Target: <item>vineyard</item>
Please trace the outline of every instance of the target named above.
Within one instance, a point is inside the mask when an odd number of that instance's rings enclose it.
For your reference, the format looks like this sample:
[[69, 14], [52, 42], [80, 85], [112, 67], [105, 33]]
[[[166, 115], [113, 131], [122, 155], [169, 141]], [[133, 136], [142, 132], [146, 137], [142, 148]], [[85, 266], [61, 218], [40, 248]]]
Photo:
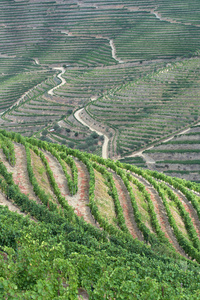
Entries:
[[144, 154], [148, 155], [154, 162], [149, 167], [163, 172], [168, 175], [173, 176], [179, 177], [184, 176], [185, 179], [189, 179], [196, 182], [199, 182], [200, 166], [200, 158], [199, 154], [200, 152], [199, 143], [200, 131], [200, 127], [197, 123], [196, 125], [191, 127], [187, 129], [184, 133], [176, 135], [164, 143], [161, 143], [155, 147], [151, 149], [144, 152]]
[[1, 260], [0, 293], [4, 299], [151, 299], [155, 298], [166, 299], [199, 299], [200, 249], [200, 185], [155, 171], [145, 170], [129, 164], [111, 160], [54, 143], [49, 143], [33, 138], [24, 137], [18, 133], [0, 131], [0, 189], [0, 216], [1, 220], [0, 249]]
[[200, 84], [200, 6], [198, 0], [96, 0], [0, 0], [0, 299], [26, 300], [31, 299], [45, 300], [54, 299], [86, 300], [137, 299], [145, 300], [164, 299], [200, 299]]
[[[44, 141], [67, 145], [68, 147], [100, 155], [104, 140], [108, 141], [105, 158], [124, 159], [141, 149], [145, 150], [152, 145], [156, 146], [165, 138], [196, 124], [199, 120], [199, 49], [200, 45], [199, 40], [200, 27], [199, 20], [200, 9], [197, 0], [171, 1], [156, 0], [145, 1], [119, 0], [106, 2], [101, 0], [63, 1], [14, 0], [8, 1], [2, 0], [0, 5], [0, 128], [16, 132], [29, 137], [36, 137]], [[178, 176], [198, 182], [197, 174], [189, 176], [182, 172]], [[147, 159], [137, 164], [149, 168]], [[99, 136], [94, 138], [91, 130], [99, 132]], [[195, 171], [189, 164], [187, 170], [180, 171]], [[177, 171], [170, 168], [164, 171]], [[180, 150], [185, 148], [179, 143]], [[160, 160], [166, 160], [164, 155]], [[140, 156], [136, 159], [145, 159]]]

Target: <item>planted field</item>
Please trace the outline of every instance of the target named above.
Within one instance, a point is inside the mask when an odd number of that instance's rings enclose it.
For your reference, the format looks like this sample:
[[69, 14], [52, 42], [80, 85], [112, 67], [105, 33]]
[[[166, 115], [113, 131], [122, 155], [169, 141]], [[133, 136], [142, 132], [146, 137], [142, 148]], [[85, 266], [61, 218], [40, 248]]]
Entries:
[[[185, 0], [177, 3], [166, 1], [112, 1], [108, 3], [88, 1], [75, 2], [29, 1], [12, 1], [1, 1], [0, 6], [0, 78], [1, 98], [0, 96], [1, 126], [9, 130], [13, 130], [27, 136], [34, 136], [68, 145], [78, 149], [100, 154], [103, 143], [100, 139], [96, 145], [90, 141], [91, 131], [73, 115], [80, 107], [84, 107], [85, 115], [89, 122], [88, 127], [92, 124], [96, 131], [95, 122], [108, 130], [106, 135], [109, 140], [107, 152], [110, 157], [125, 156], [162, 138], [199, 119], [199, 111], [197, 103], [199, 91], [199, 28], [198, 19], [199, 12], [197, 0], [189, 3]], [[61, 128], [54, 129], [55, 124]], [[90, 139], [89, 146], [86, 139]]]
[[199, 64], [199, 59], [195, 58], [171, 64], [162, 69], [140, 79], [136, 81], [122, 85], [117, 89], [110, 90], [110, 92], [88, 105], [87, 110], [95, 119], [115, 128], [118, 132], [117, 141], [118, 152], [122, 155], [128, 154], [142, 147], [144, 147], [168, 135], [173, 132], [182, 128], [198, 119], [199, 111], [199, 78], [198, 74]]
[[157, 146], [143, 153], [146, 154], [155, 162], [150, 167], [156, 170], [161, 171], [168, 175], [182, 178], [198, 182], [199, 181], [200, 163], [200, 146], [199, 142], [200, 134], [200, 129], [199, 125], [195, 125], [190, 128], [184, 133], [175, 136], [168, 141]]
[[200, 299], [199, 285], [200, 279], [200, 134], [199, 116], [200, 80], [199, 36], [200, 32], [200, 6], [197, 0], [188, 1], [154, 0], [79, 1], [1, 0], [0, 5], [0, 299], [85, 299], [167, 299]]
[[[152, 281], [156, 295], [164, 295], [164, 300], [178, 292], [189, 297], [192, 293], [198, 296], [197, 284], [199, 267], [200, 257], [200, 215], [199, 198], [200, 188], [198, 184], [176, 179], [154, 171], [144, 170], [132, 165], [106, 159], [68, 148], [63, 145], [53, 144], [32, 138], [26, 138], [17, 133], [12, 133], [1, 131], [0, 171], [1, 205], [7, 205], [11, 211], [21, 212], [23, 217], [11, 214], [8, 210], [0, 207], [1, 225], [2, 230], [0, 240], [1, 254], [7, 258], [0, 263], [3, 267], [1, 282], [3, 287], [1, 292], [5, 296], [12, 294], [17, 300], [22, 294], [28, 299], [34, 295], [46, 297], [45, 282], [47, 274], [39, 270], [43, 261], [48, 267], [48, 283], [51, 287], [54, 276], [61, 278], [51, 290], [51, 300], [59, 288], [59, 295], [73, 295], [73, 300], [82, 295], [89, 299], [95, 289], [95, 300], [102, 294], [102, 289], [105, 272], [100, 272], [94, 277], [93, 272], [97, 265], [102, 266], [101, 260], [104, 251], [105, 258], [118, 256], [116, 265], [109, 264], [104, 266], [108, 272], [110, 267], [115, 272], [120, 269], [124, 277], [124, 284], [130, 283], [137, 285], [134, 277], [126, 278], [135, 271], [134, 266], [130, 264], [129, 269], [122, 267], [122, 252], [124, 258], [128, 257], [137, 263], [137, 273], [140, 279], [140, 284], [144, 280]], [[32, 251], [26, 251], [27, 260], [24, 261], [24, 269], [29, 259], [29, 276], [31, 283], [18, 274], [18, 257], [13, 266], [12, 260], [17, 246], [19, 258], [29, 246]], [[114, 296], [110, 295], [115, 278], [109, 277], [110, 286], [105, 287], [104, 295], [108, 295], [113, 299], [120, 293], [126, 300], [128, 295], [130, 300], [135, 290], [128, 288], [128, 293], [119, 285], [115, 289]], [[44, 257], [41, 252], [43, 243], [46, 243], [45, 252], [50, 251], [54, 266], [48, 263], [48, 255]], [[11, 273], [8, 271], [5, 280], [5, 271], [8, 260], [11, 264], [9, 269], [16, 270], [18, 275], [10, 277]], [[37, 267], [35, 264], [37, 256], [33, 257], [35, 235], [38, 235]], [[147, 295], [151, 291], [146, 287], [137, 291], [138, 295]], [[162, 269], [162, 280], [158, 273], [158, 268], [150, 262], [159, 264]], [[171, 272], [175, 272], [174, 278], [168, 277], [166, 268], [172, 268]], [[32, 238], [25, 241], [22, 236], [28, 231]], [[145, 268], [145, 275], [142, 271], [145, 258], [149, 260]], [[18, 237], [14, 230], [19, 231], [19, 224], [23, 230]], [[86, 262], [91, 268], [90, 273], [83, 266]], [[182, 291], [177, 283], [177, 275], [182, 284]], [[55, 248], [51, 233], [57, 237]], [[62, 274], [65, 264], [71, 268]], [[9, 228], [9, 220], [12, 220], [13, 232]], [[28, 217], [22, 218], [27, 214], [31, 216], [32, 224]], [[175, 263], [180, 266], [177, 274]], [[194, 275], [192, 283], [187, 280]], [[43, 230], [47, 233], [52, 228], [52, 232], [44, 235]], [[56, 263], [58, 263], [58, 269], [53, 269]], [[184, 265], [184, 279], [181, 270]], [[78, 260], [74, 260], [74, 250]], [[95, 262], [92, 258], [96, 250]], [[43, 286], [43, 291], [39, 290], [39, 285]], [[65, 257], [60, 253], [69, 253]], [[79, 267], [74, 269], [74, 262]], [[6, 287], [6, 280], [11, 283]], [[26, 283], [26, 287], [22, 286], [22, 282]], [[66, 276], [70, 269], [71, 275]], [[164, 293], [162, 287], [165, 283]], [[7, 239], [2, 238], [7, 234]], [[57, 249], [62, 246], [62, 251]], [[32, 282], [33, 275], [36, 279]], [[74, 284], [70, 281], [73, 277]], [[6, 220], [3, 215], [7, 216]]]

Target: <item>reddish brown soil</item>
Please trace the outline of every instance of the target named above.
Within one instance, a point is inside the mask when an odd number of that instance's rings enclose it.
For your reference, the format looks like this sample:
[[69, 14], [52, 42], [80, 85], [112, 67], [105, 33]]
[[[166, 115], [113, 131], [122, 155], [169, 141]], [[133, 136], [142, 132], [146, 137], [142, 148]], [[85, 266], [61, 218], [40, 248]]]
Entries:
[[72, 205], [75, 207], [75, 211], [78, 215], [83, 217], [86, 222], [90, 223], [95, 226], [96, 226], [96, 224], [94, 218], [91, 214], [89, 206], [88, 207], [89, 201], [89, 175], [85, 165], [81, 162], [77, 160], [75, 161], [78, 171], [78, 193], [71, 200]]
[[139, 240], [143, 240], [143, 238], [142, 234], [138, 228], [136, 223], [134, 219], [134, 215], [130, 197], [128, 192], [125, 186], [120, 177], [115, 174], [113, 174], [113, 178], [118, 192], [119, 200], [123, 210], [125, 221], [127, 227], [133, 238], [138, 238]]
[[152, 201], [154, 205], [154, 207], [157, 217], [159, 223], [161, 227], [161, 229], [164, 233], [166, 237], [176, 250], [176, 251], [185, 256], [185, 252], [183, 250], [180, 246], [177, 240], [169, 223], [167, 215], [165, 209], [164, 205], [163, 205], [162, 201], [157, 192], [146, 180], [139, 176], [135, 174], [133, 174], [137, 179], [145, 185], [146, 189], [149, 193]]
[[200, 240], [200, 222], [196, 211], [192, 205], [182, 193], [176, 190], [171, 186], [169, 186], [173, 191], [179, 199], [183, 205], [186, 211], [188, 212], [193, 224], [199, 238]]
[[83, 217], [85, 221], [92, 224], [92, 225], [96, 225], [96, 224], [88, 206], [89, 202], [89, 193], [88, 195], [89, 187], [89, 175], [85, 166], [83, 163], [77, 160], [75, 161], [78, 171], [78, 191], [76, 195], [71, 196], [68, 188], [67, 181], [61, 166], [55, 157], [53, 157], [50, 153], [46, 152], [44, 152], [46, 158], [53, 173], [56, 182], [60, 190], [62, 195], [75, 210], [75, 212], [78, 216]]
[[15, 142], [14, 147], [15, 151], [16, 163], [14, 167], [11, 166], [6, 159], [5, 155], [3, 153], [2, 149], [0, 149], [0, 156], [2, 160], [8, 171], [12, 173], [14, 182], [18, 185], [22, 193], [28, 195], [30, 199], [34, 200], [39, 203], [40, 203], [33, 190], [33, 188], [29, 180], [27, 169], [26, 153], [25, 150], [24, 146], [16, 143]]

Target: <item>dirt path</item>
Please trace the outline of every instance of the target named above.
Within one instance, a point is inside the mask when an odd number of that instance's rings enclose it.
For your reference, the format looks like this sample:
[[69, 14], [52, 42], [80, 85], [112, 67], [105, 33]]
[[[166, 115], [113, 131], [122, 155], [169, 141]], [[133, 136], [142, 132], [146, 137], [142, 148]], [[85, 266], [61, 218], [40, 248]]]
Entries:
[[[61, 32], [63, 34], [65, 34], [70, 37], [77, 37], [81, 39], [85, 39], [89, 37], [90, 38], [100, 39], [104, 39], [109, 41], [109, 46], [110, 44], [111, 50], [112, 58], [117, 61], [117, 62], [121, 64], [125, 62], [118, 58], [117, 59], [116, 52], [116, 48], [113, 40], [108, 37], [100, 35], [91, 34], [83, 35], [79, 34], [75, 34], [71, 32], [68, 30], [60, 30], [62, 31], [58, 31]], [[53, 29], [52, 31], [54, 31]]]
[[142, 241], [144, 240], [142, 234], [138, 228], [134, 218], [134, 215], [130, 197], [128, 192], [124, 184], [119, 176], [116, 175], [118, 174], [113, 173], [113, 177], [118, 193], [120, 203], [123, 210], [125, 221], [125, 223], [129, 231], [133, 237], [133, 238], [137, 238]]
[[40, 65], [38, 58], [33, 58], [33, 60], [34, 60], [36, 65]]
[[[5, 206], [7, 206], [10, 211], [15, 212], [25, 217], [27, 216], [27, 214], [20, 211], [20, 210], [15, 204], [10, 201], [12, 200], [7, 200], [6, 196], [0, 191], [0, 205]], [[37, 220], [32, 217], [31, 218], [29, 214], [29, 217], [32, 221], [37, 222]]]
[[101, 136], [102, 134], [104, 137], [104, 142], [102, 148], [102, 157], [106, 159], [108, 158], [108, 146], [109, 138], [101, 132], [99, 131], [98, 131], [90, 126], [90, 124], [88, 124], [84, 121], [83, 121], [81, 117], [81, 113], [83, 112], [84, 108], [80, 108], [82, 109], [77, 110], [74, 115], [77, 120], [85, 126], [87, 126], [91, 131], [95, 131], [97, 134]]
[[188, 212], [191, 219], [194, 227], [197, 233], [199, 240], [200, 238], [200, 222], [198, 218], [198, 216], [191, 203], [189, 203], [187, 199], [182, 195], [178, 192], [176, 192], [176, 194], [183, 205], [186, 211]]
[[[16, 55], [12, 55], [4, 54], [0, 53], [0, 58], [16, 58]], [[6, 26], [5, 25], [5, 27], [6, 27]]]
[[179, 24], [189, 26], [187, 25], [191, 26], [200, 27], [200, 25], [196, 25], [189, 22], [185, 23], [185, 22], [178, 21], [175, 19], [168, 17], [163, 17], [162, 14], [157, 11], [158, 7], [156, 5], [154, 9], [150, 9], [143, 7], [138, 6], [134, 7], [126, 7], [125, 4], [123, 8], [124, 8], [130, 11], [135, 11], [139, 12], [140, 11], [144, 12], [148, 12], [152, 14], [158, 19], [161, 21], [164, 21], [173, 24]]
[[156, 8], [150, 11], [154, 16], [155, 14], [155, 17], [161, 21], [163, 21], [173, 24], [179, 24], [187, 26], [189, 25], [190, 26], [200, 27], [200, 25], [196, 25], [189, 22], [184, 22], [178, 21], [172, 18], [168, 17], [163, 17], [162, 14], [155, 10], [158, 8]]
[[178, 133], [176, 133], [176, 134], [168, 138], [163, 140], [162, 143], [165, 143], [171, 140], [175, 137], [175, 135], [181, 135], [186, 133], [192, 128], [188, 128]]
[[61, 166], [55, 157], [54, 157], [48, 152], [42, 152], [44, 153], [46, 158], [53, 173], [56, 182], [60, 190], [62, 195], [71, 206], [75, 208], [75, 212], [78, 216], [82, 216], [86, 222], [87, 222], [95, 226], [96, 226], [93, 216], [91, 215], [89, 207], [87, 206], [89, 203], [89, 193], [88, 195], [89, 187], [89, 175], [85, 166], [82, 162], [76, 160], [75, 162], [78, 169], [78, 191], [76, 195], [72, 196], [70, 195], [68, 187], [66, 178]]
[[11, 167], [3, 153], [2, 149], [0, 149], [0, 156], [2, 161], [6, 167], [8, 171], [12, 173], [14, 182], [19, 186], [21, 192], [25, 194], [31, 199], [37, 202], [37, 203], [41, 203], [34, 193], [33, 188], [29, 180], [27, 169], [27, 165], [26, 154], [24, 146], [16, 143], [15, 142], [14, 147], [15, 151], [16, 163], [14, 167]]
[[195, 195], [199, 197], [200, 197], [200, 193], [191, 189], [187, 188], [187, 189]]
[[[193, 25], [193, 24], [188, 22], [188, 23], [181, 22], [169, 17], [162, 17], [162, 15], [157, 11], [158, 7], [156, 6], [152, 9], [153, 8], [148, 8], [147, 5], [135, 6], [126, 6], [126, 4], [109, 4], [102, 5], [99, 3], [94, 3], [93, 6], [94, 7], [97, 9], [102, 10], [107, 10], [105, 9], [111, 10], [109, 9], [117, 10], [121, 10], [125, 9], [131, 12], [149, 12], [154, 15], [155, 15], [155, 17], [161, 21], [165, 21], [171, 23], [171, 24], [175, 23], [185, 25], [187, 25], [199, 27], [200, 25]], [[78, 2], [78, 5], [81, 7], [87, 7], [92, 5], [90, 4], [85, 3], [81, 2]]]
[[109, 42], [112, 52], [112, 58], [116, 60], [117, 62], [121, 64], [125, 62], [121, 60], [122, 59], [117, 58], [116, 53], [116, 48], [114, 43], [113, 40], [110, 40]]
[[150, 194], [150, 196], [154, 206], [155, 212], [157, 216], [158, 221], [161, 227], [161, 229], [165, 235], [165, 236], [173, 246], [176, 250], [176, 251], [180, 253], [181, 255], [186, 256], [185, 252], [184, 251], [180, 246], [177, 240], [169, 223], [168, 218], [166, 213], [165, 208], [160, 197], [157, 192], [151, 185], [150, 183], [149, 183], [143, 178], [142, 177], [135, 174], [131, 174], [135, 177], [142, 183], [144, 184], [146, 189]]
[[43, 83], [40, 83], [35, 86], [31, 88], [20, 97], [17, 101], [4, 111], [0, 113], [0, 116], [7, 112], [8, 111], [12, 110], [14, 107], [19, 106], [19, 105], [29, 93], [35, 89]]
[[[15, 212], [19, 214], [25, 216], [23, 217], [27, 216], [27, 214], [20, 211], [20, 210], [17, 205], [15, 205], [12, 201], [7, 199], [5, 195], [0, 191], [0, 205], [5, 206], [7, 206], [10, 211]], [[6, 160], [6, 164], [4, 159], [1, 159], [4, 164], [7, 168], [7, 163], [10, 167], [10, 170], [13, 169], [7, 162]], [[30, 219], [35, 222], [37, 221], [34, 218], [30, 217]], [[1, 155], [0, 153], [1, 158], [2, 158], [2, 154], [4, 155], [1, 151]], [[11, 171], [7, 170], [10, 172], [13, 172]], [[34, 193], [33, 190], [32, 192]], [[1, 148], [0, 150], [2, 150]]]
[[154, 147], [158, 145], [156, 144], [165, 143], [171, 140], [176, 136], [174, 135], [181, 135], [186, 133], [192, 128], [190, 127], [185, 129], [180, 131], [181, 132], [176, 132], [171, 136], [165, 139], [160, 140], [156, 142], [151, 146], [146, 148], [140, 149], [140, 150], [135, 152], [128, 156], [124, 156], [127, 157], [132, 157], [139, 156], [143, 158], [144, 158], [144, 159], [147, 165], [148, 164], [155, 164], [155, 162], [151, 157], [146, 154], [143, 154], [143, 152], [154, 148]]
[[150, 146], [152, 147], [145, 148], [142, 150], [137, 151], [132, 154], [128, 156], [125, 156], [129, 158], [130, 157], [132, 157], [139, 156], [144, 158], [143, 152], [147, 150], [149, 150], [153, 148], [155, 146]]
[[[30, 89], [21, 96], [17, 101], [4, 111], [0, 113], [0, 116], [7, 112], [9, 109], [9, 111], [20, 104], [29, 93], [33, 90], [40, 86], [42, 83], [37, 84], [37, 85]], [[53, 95], [54, 95], [54, 93], [53, 91], [66, 83], [66, 80], [61, 76], [65, 73], [65, 69], [62, 67], [56, 67], [52, 69], [59, 70], [62, 72], [57, 76], [61, 81], [61, 83], [57, 86], [48, 91], [48, 94]], [[38, 65], [40, 64], [38, 59], [36, 58], [34, 58], [35, 63]]]
[[62, 86], [66, 83], [66, 80], [61, 76], [65, 73], [65, 69], [62, 67], [55, 67], [52, 69], [61, 71], [61, 73], [57, 76], [61, 81], [61, 83], [55, 87], [49, 90], [48, 93], [49, 95], [53, 96], [54, 94], [54, 90], [55, 90]]

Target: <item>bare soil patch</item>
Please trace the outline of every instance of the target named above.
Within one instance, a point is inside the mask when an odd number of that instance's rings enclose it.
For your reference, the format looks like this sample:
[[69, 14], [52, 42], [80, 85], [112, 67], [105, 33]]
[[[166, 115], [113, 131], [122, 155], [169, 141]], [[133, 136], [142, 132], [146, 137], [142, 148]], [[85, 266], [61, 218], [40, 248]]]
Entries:
[[89, 296], [85, 290], [81, 288], [79, 288], [78, 291], [78, 299], [81, 300], [89, 300]]
[[157, 216], [158, 221], [161, 227], [161, 229], [165, 235], [165, 236], [173, 246], [176, 250], [176, 251], [185, 256], [185, 253], [178, 243], [178, 242], [169, 223], [168, 218], [166, 214], [165, 208], [160, 197], [159, 196], [156, 190], [143, 178], [135, 174], [133, 174], [137, 179], [145, 185], [146, 189], [149, 193], [154, 206], [155, 211]]
[[97, 226], [97, 225], [90, 211], [89, 204], [89, 175], [86, 166], [81, 162], [77, 160], [75, 161], [78, 171], [78, 191], [76, 195], [68, 198], [69, 204], [75, 208], [75, 212], [78, 216], [83, 217], [85, 221], [95, 226]]
[[169, 186], [173, 191], [179, 199], [183, 205], [186, 211], [189, 215], [191, 219], [198, 236], [199, 240], [200, 238], [200, 222], [196, 211], [192, 205], [182, 193], [176, 190], [171, 186], [169, 184]]
[[62, 167], [59, 163], [56, 158], [49, 153], [48, 152], [44, 152], [45, 158], [46, 158], [53, 173], [54, 177], [55, 180], [59, 188], [62, 195], [63, 196], [67, 199], [67, 198], [70, 194], [68, 188], [67, 181], [64, 173], [62, 169]]
[[134, 214], [132, 206], [130, 197], [128, 192], [121, 178], [114, 173], [113, 176], [114, 181], [118, 192], [119, 200], [123, 210], [125, 221], [127, 227], [133, 238], [139, 238], [137, 239], [144, 241], [143, 236], [141, 232], [138, 228], [134, 218]]
[[19, 213], [20, 214], [24, 216], [26, 216], [26, 214], [21, 212], [19, 208], [11, 202], [12, 201], [7, 200], [6, 196], [0, 191], [0, 205], [5, 206], [7, 206], [10, 211]]
[[2, 160], [8, 171], [12, 173], [14, 182], [18, 185], [22, 193], [26, 194], [30, 199], [34, 200], [39, 203], [40, 203], [39, 199], [38, 199], [33, 190], [33, 188], [29, 180], [27, 169], [27, 165], [26, 154], [24, 146], [16, 143], [15, 142], [14, 147], [15, 151], [16, 163], [14, 167], [11, 166], [6, 159], [5, 155], [3, 153], [2, 149], [0, 149], [0, 156]]

